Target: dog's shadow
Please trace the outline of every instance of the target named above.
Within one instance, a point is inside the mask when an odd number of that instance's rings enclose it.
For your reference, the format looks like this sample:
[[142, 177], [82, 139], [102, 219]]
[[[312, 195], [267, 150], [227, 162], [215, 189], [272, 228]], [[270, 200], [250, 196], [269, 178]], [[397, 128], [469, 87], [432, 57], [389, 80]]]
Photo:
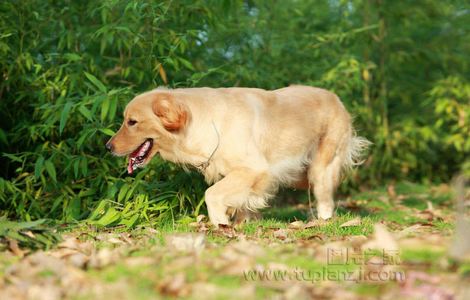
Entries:
[[[273, 199], [270, 206], [262, 211], [262, 215], [264, 219], [272, 219], [277, 221], [286, 222], [302, 221], [306, 222], [316, 218], [315, 201], [312, 196], [310, 202], [312, 206], [311, 210], [310, 207], [307, 193], [304, 191], [288, 190], [284, 190], [280, 192], [278, 196]], [[361, 217], [370, 216], [373, 212], [364, 207], [359, 207], [349, 208], [337, 206], [335, 213], [338, 216], [349, 214], [357, 215]]]

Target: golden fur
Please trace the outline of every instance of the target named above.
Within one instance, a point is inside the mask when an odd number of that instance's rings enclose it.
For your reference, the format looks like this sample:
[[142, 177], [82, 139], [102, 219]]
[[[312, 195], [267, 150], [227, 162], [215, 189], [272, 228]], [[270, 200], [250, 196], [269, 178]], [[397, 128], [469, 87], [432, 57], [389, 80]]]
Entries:
[[[350, 116], [337, 96], [323, 89], [304, 86], [292, 86], [272, 91], [252, 88], [220, 88], [156, 89], [137, 96], [126, 106], [123, 125], [108, 144], [115, 155], [126, 155], [134, 151], [148, 138], [153, 139], [153, 146], [146, 163], [158, 152], [166, 160], [199, 168], [208, 183], [213, 184], [204, 194], [211, 222], [216, 225], [229, 223], [229, 211], [255, 210], [266, 206], [266, 200], [275, 194], [279, 186], [314, 186], [318, 217], [325, 219], [332, 217], [334, 209], [333, 194], [340, 181], [341, 170], [357, 164], [360, 152], [370, 144], [366, 139], [355, 136]], [[131, 126], [129, 120], [138, 122]]]

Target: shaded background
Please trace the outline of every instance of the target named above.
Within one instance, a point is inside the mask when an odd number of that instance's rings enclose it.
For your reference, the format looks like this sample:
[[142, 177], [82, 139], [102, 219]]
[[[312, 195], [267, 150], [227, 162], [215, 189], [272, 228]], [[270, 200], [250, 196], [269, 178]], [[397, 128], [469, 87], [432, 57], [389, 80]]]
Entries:
[[5, 0], [0, 3], [0, 153], [0, 208], [9, 218], [22, 219], [50, 218], [68, 222], [89, 218], [110, 226], [120, 224], [131, 227], [143, 222], [157, 222], [170, 217], [197, 215], [203, 205], [204, 182], [199, 174], [182, 172], [180, 168], [155, 159], [151, 166], [130, 177], [125, 174], [125, 160], [107, 154], [103, 145], [122, 120], [121, 113], [126, 104], [135, 94], [163, 85], [174, 87], [209, 86], [213, 87], [240, 86], [273, 89], [293, 84], [314, 85], [330, 89], [337, 93], [354, 116], [358, 132], [374, 143], [368, 159], [341, 188], [342, 193], [384, 184], [391, 181], [447, 182], [458, 172], [469, 173], [470, 131], [470, 6], [468, 1], [388, 1], [382, 0], [326, 1], [119, 1], [19, 1]]

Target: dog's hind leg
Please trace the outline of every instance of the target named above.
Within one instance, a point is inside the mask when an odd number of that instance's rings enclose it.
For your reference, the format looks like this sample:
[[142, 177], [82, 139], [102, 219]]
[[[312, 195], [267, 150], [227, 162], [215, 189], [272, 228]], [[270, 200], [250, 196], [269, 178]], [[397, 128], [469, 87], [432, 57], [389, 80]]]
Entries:
[[271, 182], [267, 173], [258, 172], [245, 168], [232, 171], [221, 180], [209, 188], [205, 194], [205, 201], [207, 205], [210, 220], [216, 227], [220, 224], [229, 224], [228, 209], [244, 209], [255, 210], [266, 206], [266, 201], [269, 195], [270, 188], [272, 187]]
[[342, 165], [341, 149], [338, 148], [343, 145], [338, 145], [337, 140], [326, 137], [324, 137], [319, 144], [314, 154], [313, 159], [309, 167], [309, 171], [308, 175], [310, 185], [313, 185], [314, 194], [317, 202], [317, 213], [319, 218], [324, 219], [328, 219], [333, 216], [334, 208], [334, 193], [340, 181], [340, 176]]

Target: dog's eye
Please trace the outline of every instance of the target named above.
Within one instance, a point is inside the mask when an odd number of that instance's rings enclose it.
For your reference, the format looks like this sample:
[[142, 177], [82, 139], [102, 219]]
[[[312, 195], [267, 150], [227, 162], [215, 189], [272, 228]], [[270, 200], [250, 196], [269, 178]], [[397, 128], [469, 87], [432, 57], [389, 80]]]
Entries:
[[135, 120], [132, 119], [128, 120], [127, 124], [130, 126], [132, 126], [136, 124], [138, 122]]

